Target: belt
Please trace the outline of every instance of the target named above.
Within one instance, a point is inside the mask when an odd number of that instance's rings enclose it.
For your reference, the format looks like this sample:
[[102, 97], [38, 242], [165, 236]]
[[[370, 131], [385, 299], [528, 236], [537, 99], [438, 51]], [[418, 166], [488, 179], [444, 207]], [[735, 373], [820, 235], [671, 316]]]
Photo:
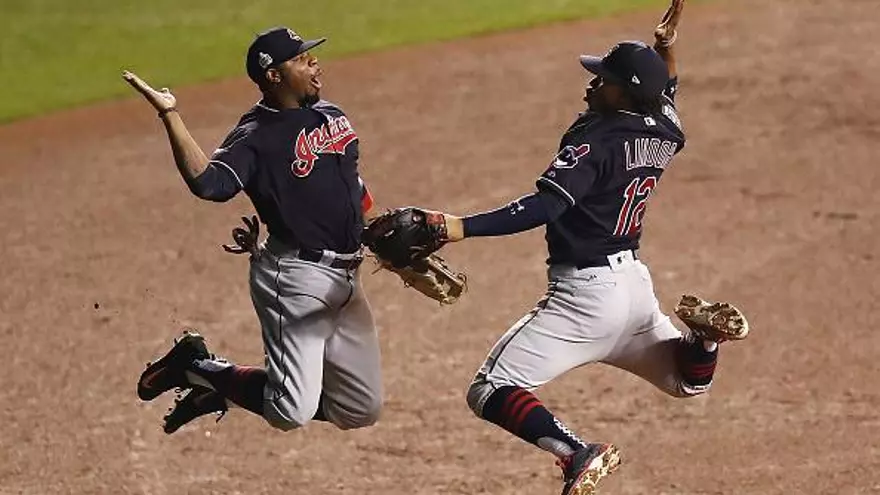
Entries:
[[288, 257], [321, 264], [333, 268], [352, 270], [357, 269], [363, 260], [363, 256], [361, 252], [346, 254], [338, 254], [331, 251], [324, 251], [319, 249], [301, 248], [293, 248], [288, 245], [274, 236], [270, 235], [263, 243], [263, 247], [275, 255], [281, 257]]
[[296, 251], [295, 257], [305, 261], [320, 263], [333, 268], [352, 270], [357, 269], [363, 260], [362, 256], [358, 255], [348, 258], [334, 257], [328, 261], [325, 257], [323, 252], [319, 250], [301, 248]]
[[637, 250], [626, 250], [603, 256], [583, 258], [574, 266], [579, 269], [615, 266], [629, 260], [638, 260], [639, 258]]

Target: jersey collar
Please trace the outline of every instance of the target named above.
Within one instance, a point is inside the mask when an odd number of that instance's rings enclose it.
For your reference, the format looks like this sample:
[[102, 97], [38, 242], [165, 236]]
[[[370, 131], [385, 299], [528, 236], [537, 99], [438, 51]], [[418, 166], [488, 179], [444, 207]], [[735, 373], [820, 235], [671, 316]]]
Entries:
[[260, 99], [256, 104], [256, 106], [264, 110], [275, 113], [280, 113], [280, 110], [272, 107], [267, 104], [263, 99]]

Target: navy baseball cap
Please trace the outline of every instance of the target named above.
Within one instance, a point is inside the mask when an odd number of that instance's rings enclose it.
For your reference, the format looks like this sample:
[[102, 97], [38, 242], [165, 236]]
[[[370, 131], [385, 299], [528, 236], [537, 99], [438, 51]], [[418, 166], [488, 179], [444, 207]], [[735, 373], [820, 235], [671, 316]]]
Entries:
[[652, 99], [658, 97], [665, 88], [669, 78], [668, 68], [665, 62], [655, 50], [644, 43], [639, 41], [623, 41], [614, 46], [604, 57], [598, 57], [584, 55], [580, 56], [580, 62], [584, 68], [594, 74], [619, 85], [623, 86], [636, 96], [643, 99]]
[[248, 49], [246, 61], [246, 70], [251, 80], [258, 84], [265, 81], [265, 73], [268, 68], [276, 66], [301, 54], [323, 43], [327, 38], [321, 38], [313, 40], [304, 40], [291, 29], [284, 27], [278, 27], [259, 33]]

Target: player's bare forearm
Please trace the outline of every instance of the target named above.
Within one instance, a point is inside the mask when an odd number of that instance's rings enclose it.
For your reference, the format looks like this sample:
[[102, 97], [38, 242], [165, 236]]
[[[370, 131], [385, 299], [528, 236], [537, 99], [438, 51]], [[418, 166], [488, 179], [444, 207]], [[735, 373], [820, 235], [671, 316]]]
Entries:
[[162, 120], [168, 134], [170, 144], [178, 170], [192, 191], [193, 180], [200, 175], [207, 169], [209, 160], [190, 134], [176, 108], [177, 99], [167, 87], [156, 91], [145, 81], [132, 72], [124, 71], [122, 75], [123, 79], [140, 94], [155, 109]]
[[189, 132], [177, 111], [165, 113], [162, 118], [166, 129], [176, 165], [180, 174], [187, 184], [191, 185], [193, 180], [204, 172], [208, 166], [209, 160], [207, 156]]
[[669, 6], [660, 22], [656, 27], [654, 33], [655, 41], [654, 48], [666, 63], [669, 73], [671, 79], [677, 76], [676, 60], [673, 46], [677, 39], [678, 35], [677, 29], [680, 21], [684, 6], [686, 0], [671, 0]]
[[661, 42], [655, 42], [654, 48], [665, 62], [668, 69], [670, 79], [677, 77], [677, 70], [675, 52], [674, 48], [671, 46], [663, 46]]

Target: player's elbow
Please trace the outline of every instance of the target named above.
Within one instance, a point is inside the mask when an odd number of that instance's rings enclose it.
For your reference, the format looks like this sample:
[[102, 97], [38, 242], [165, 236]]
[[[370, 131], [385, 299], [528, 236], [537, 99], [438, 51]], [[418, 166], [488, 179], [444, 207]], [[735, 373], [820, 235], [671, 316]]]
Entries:
[[186, 180], [187, 185], [192, 194], [193, 194], [201, 199], [216, 202], [226, 202], [233, 198], [238, 192], [240, 188], [229, 176], [211, 165], [201, 174], [193, 178]]
[[224, 203], [227, 202], [232, 199], [232, 196], [208, 196], [206, 197], [199, 197], [204, 200], [220, 203]]
[[203, 187], [201, 185], [191, 182], [187, 184], [191, 193], [201, 199], [214, 202], [226, 202], [232, 199], [235, 195], [235, 193], [215, 188]]

